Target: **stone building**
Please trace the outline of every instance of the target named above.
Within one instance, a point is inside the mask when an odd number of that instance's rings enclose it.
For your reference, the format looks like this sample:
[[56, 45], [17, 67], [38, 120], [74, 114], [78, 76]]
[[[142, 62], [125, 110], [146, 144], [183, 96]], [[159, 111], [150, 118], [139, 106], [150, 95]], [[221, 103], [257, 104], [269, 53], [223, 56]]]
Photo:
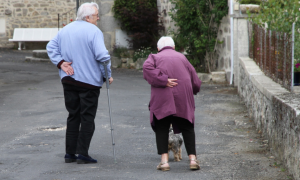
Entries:
[[14, 28], [53, 28], [58, 27], [58, 13], [66, 12], [76, 7], [76, 0], [5, 0], [1, 0], [0, 3], [0, 47], [12, 47], [15, 45], [7, 40], [13, 37]]
[[[17, 47], [16, 43], [9, 42], [8, 39], [11, 39], [15, 28], [58, 28], [58, 14], [62, 15], [67, 12], [70, 12], [60, 18], [60, 27], [63, 27], [63, 24], [68, 24], [72, 18], [72, 20], [76, 18], [76, 0], [4, 0], [0, 0], [0, 47], [4, 47], [8, 48]], [[99, 13], [101, 17], [101, 20], [98, 24], [98, 26], [102, 31], [104, 35], [106, 47], [110, 50], [115, 42], [115, 36], [116, 29], [119, 29], [117, 21], [114, 18], [111, 10], [114, 0], [80, 0], [80, 3], [95, 1], [100, 6]], [[47, 43], [26, 43], [26, 48], [39, 48], [44, 49], [46, 44]]]
[[[60, 20], [60, 24], [61, 28], [65, 24], [69, 23], [71, 19], [75, 19], [75, 14], [76, 0], [0, 0], [0, 47], [9, 47], [7, 48], [17, 47], [16, 43], [9, 42], [8, 39], [13, 37], [14, 28], [54, 28], [58, 27], [58, 14], [62, 14], [70, 11], [69, 15], [64, 15]], [[117, 21], [113, 16], [112, 7], [115, 0], [80, 0], [80, 3], [95, 1], [99, 6], [100, 21], [97, 26], [103, 31], [105, 43], [108, 50], [112, 50], [114, 45], [125, 45], [127, 37], [125, 32], [121, 31]], [[230, 36], [230, 17], [228, 12], [228, 16], [224, 17], [219, 28], [218, 37], [218, 41], [223, 43], [217, 45], [215, 50], [216, 54], [215, 64], [216, 64], [214, 71], [221, 71], [226, 72], [228, 82], [231, 69], [230, 48], [231, 41]], [[168, 14], [174, 6], [171, 4], [170, 0], [157, 0], [158, 11], [163, 20], [167, 35], [176, 28], [171, 18]], [[234, 42], [235, 56], [236, 58], [240, 52], [244, 52], [244, 47], [239, 47], [238, 43], [243, 37], [243, 32], [239, 31], [239, 26], [245, 26], [245, 22], [241, 22], [244, 20], [235, 19], [234, 31], [236, 35], [239, 39], [235, 38]], [[46, 43], [38, 43], [26, 43], [26, 47], [32, 48], [45, 49]], [[230, 4], [230, 0], [228, 0], [228, 4]], [[237, 36], [238, 32], [241, 36]], [[235, 11], [236, 15], [239, 12]], [[31, 47], [27, 45], [31, 44]], [[234, 70], [236, 73], [236, 68]]]
[[[58, 13], [60, 16], [60, 27], [70, 22], [70, 19], [75, 19], [75, 14], [76, 0], [5, 0], [0, 1], [0, 47], [6, 47], [8, 48], [17, 47], [17, 44], [7, 41], [13, 37], [14, 28], [54, 28], [58, 27]], [[128, 38], [125, 33], [121, 31], [117, 21], [113, 16], [112, 7], [115, 0], [80, 0], [80, 3], [95, 1], [100, 7], [99, 12], [101, 19], [97, 26], [103, 31], [105, 42], [107, 49], [111, 50], [115, 44], [125, 45], [126, 39]], [[170, 28], [174, 28], [174, 24], [168, 14], [173, 5], [168, 0], [157, 0], [158, 10], [164, 19], [164, 25], [166, 26], [166, 30], [170, 30]], [[26, 48], [45, 48], [46, 43], [26, 43]], [[61, 16], [63, 14], [69, 12], [68, 15]], [[70, 15], [74, 13], [74, 16]]]

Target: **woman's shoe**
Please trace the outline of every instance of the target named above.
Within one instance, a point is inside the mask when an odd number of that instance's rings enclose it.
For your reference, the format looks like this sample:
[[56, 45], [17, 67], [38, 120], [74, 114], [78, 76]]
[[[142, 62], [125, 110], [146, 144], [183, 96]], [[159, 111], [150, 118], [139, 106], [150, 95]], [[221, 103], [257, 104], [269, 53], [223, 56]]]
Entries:
[[194, 159], [190, 159], [190, 162], [194, 161], [195, 162], [197, 163], [193, 164], [190, 163], [190, 168], [192, 170], [200, 170], [200, 164], [199, 166], [200, 162], [198, 160]]
[[158, 166], [157, 165], [157, 170], [165, 171], [169, 171], [170, 170], [170, 166], [164, 167], [161, 166], [168, 163], [167, 161], [165, 162], [160, 162]]

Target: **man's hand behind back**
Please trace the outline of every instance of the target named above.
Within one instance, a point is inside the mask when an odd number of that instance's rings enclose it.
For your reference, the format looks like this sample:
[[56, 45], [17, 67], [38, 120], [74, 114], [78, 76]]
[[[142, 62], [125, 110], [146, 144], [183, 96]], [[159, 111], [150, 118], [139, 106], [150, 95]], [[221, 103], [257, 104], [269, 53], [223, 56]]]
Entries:
[[63, 62], [61, 65], [61, 69], [68, 75], [70, 76], [74, 74], [74, 71], [71, 65], [73, 63], [71, 62]]

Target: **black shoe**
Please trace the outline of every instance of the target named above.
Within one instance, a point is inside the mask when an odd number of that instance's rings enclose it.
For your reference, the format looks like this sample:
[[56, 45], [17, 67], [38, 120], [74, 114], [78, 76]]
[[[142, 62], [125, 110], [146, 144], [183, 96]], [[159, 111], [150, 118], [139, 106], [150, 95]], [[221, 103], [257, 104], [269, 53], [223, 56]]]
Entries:
[[78, 157], [74, 154], [66, 154], [64, 158], [65, 158], [65, 163], [69, 163], [76, 162], [77, 158]]
[[77, 160], [77, 164], [81, 164], [92, 163], [97, 163], [97, 160], [92, 158], [89, 156], [85, 156], [78, 154]]

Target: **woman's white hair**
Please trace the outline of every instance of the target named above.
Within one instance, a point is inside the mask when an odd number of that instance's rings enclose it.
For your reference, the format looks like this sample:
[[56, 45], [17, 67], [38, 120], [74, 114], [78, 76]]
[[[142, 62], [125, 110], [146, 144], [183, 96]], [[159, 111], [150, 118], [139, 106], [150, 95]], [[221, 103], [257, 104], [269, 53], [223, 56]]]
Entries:
[[86, 16], [92, 17], [91, 16], [96, 13], [94, 8], [92, 7], [96, 7], [99, 11], [99, 7], [97, 3], [92, 2], [90, 3], [85, 3], [81, 5], [78, 9], [77, 16], [76, 20], [86, 20]]
[[174, 48], [175, 46], [174, 40], [170, 37], [168, 36], [164, 36], [160, 38], [157, 44], [157, 48], [160, 50], [165, 47], [168, 46], [170, 46]]

